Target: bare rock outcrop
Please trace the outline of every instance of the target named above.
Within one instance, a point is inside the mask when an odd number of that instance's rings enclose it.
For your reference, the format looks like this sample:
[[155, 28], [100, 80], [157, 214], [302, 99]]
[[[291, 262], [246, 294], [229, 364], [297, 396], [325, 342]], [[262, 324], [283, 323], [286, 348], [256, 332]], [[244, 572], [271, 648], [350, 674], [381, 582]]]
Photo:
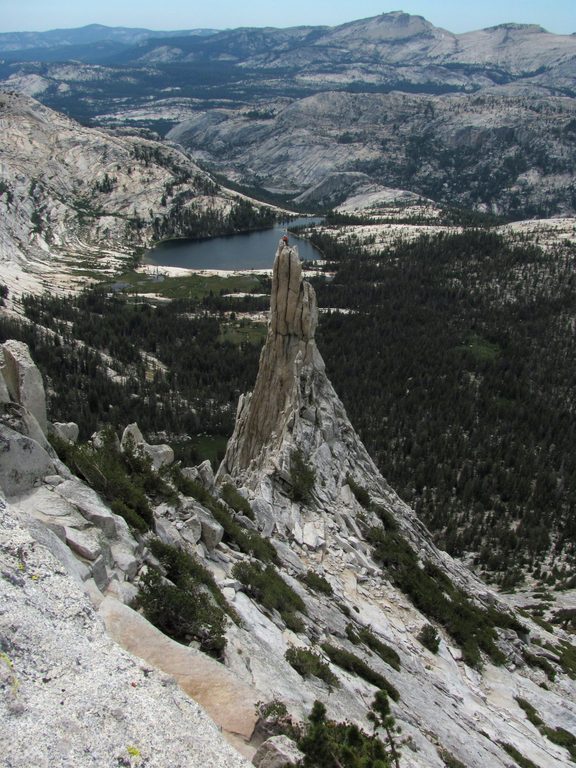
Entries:
[[161, 467], [171, 465], [174, 460], [174, 451], [170, 446], [165, 444], [153, 445], [147, 443], [144, 438], [137, 424], [134, 423], [127, 426], [124, 431], [120, 442], [121, 450], [125, 451], [130, 446], [137, 451], [142, 453], [149, 457], [152, 463], [152, 468], [157, 472]]
[[253, 765], [257, 768], [286, 768], [299, 765], [305, 756], [297, 747], [294, 741], [283, 735], [269, 737], [258, 749], [252, 760]]
[[[37, 766], [135, 766], [186, 768], [248, 768], [249, 763], [224, 741], [221, 733], [199, 705], [181, 691], [172, 678], [125, 651], [112, 641], [80, 585], [68, 575], [44, 541], [33, 538], [28, 529], [29, 523], [0, 495], [0, 548], [2, 552], [0, 631], [0, 742], [2, 746], [2, 765], [18, 768]], [[192, 652], [180, 645], [181, 653]]]
[[32, 359], [27, 344], [14, 340], [8, 340], [2, 346], [4, 364], [1, 369], [9, 393], [12, 399], [33, 413], [44, 433], [47, 427], [46, 404], [46, 397], [41, 374]]
[[316, 373], [323, 375], [324, 365], [314, 339], [318, 316], [315, 292], [310, 284], [302, 281], [302, 270], [297, 251], [281, 241], [275, 259], [272, 282], [270, 321], [266, 342], [261, 356], [258, 376], [253, 393], [242, 398], [239, 405], [236, 427], [219, 474], [228, 473], [234, 476], [242, 473], [246, 470], [255, 471], [261, 468], [272, 451], [280, 448], [288, 430], [294, 430], [295, 420], [312, 400], [313, 379]]

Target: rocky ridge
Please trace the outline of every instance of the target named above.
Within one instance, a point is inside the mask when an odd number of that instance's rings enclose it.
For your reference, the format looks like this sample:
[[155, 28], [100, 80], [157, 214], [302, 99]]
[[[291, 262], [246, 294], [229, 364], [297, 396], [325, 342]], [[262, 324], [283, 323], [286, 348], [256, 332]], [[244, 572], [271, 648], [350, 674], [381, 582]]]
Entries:
[[[16, 51], [0, 70], [5, 86], [39, 98], [45, 103], [103, 125], [155, 127], [190, 150], [197, 161], [239, 183], [286, 194], [315, 206], [342, 204], [358, 184], [350, 175], [363, 173], [380, 188], [405, 190], [447, 204], [486, 210], [519, 218], [574, 213], [574, 98], [576, 94], [576, 44], [574, 35], [556, 35], [534, 25], [505, 24], [460, 35], [435, 27], [420, 16], [394, 12], [333, 27], [248, 28], [203, 35], [183, 33], [181, 37], [150, 38], [101, 61], [88, 49], [82, 61], [66, 62], [67, 46], [38, 50], [38, 61], [17, 61]], [[342, 186], [332, 194], [318, 194], [318, 185], [329, 185], [338, 176]], [[215, 80], [203, 77], [207, 66], [214, 72]]]
[[[562, 670], [557, 653], [533, 642], [554, 646], [570, 637], [560, 630], [553, 634], [523, 617], [527, 632], [498, 629], [498, 645], [504, 655], [504, 665], [496, 666], [485, 656], [482, 670], [464, 664], [460, 647], [442, 626], [434, 621], [441, 643], [436, 655], [419, 643], [418, 633], [429, 621], [393, 581], [393, 572], [382, 569], [367, 531], [377, 520], [376, 508], [389, 527], [394, 522], [418, 555], [417, 569], [431, 563], [479, 605], [505, 608], [500, 597], [431, 544], [425, 529], [382, 479], [354, 431], [328, 379], [314, 340], [317, 311], [313, 289], [302, 281], [296, 250], [281, 244], [276, 259], [270, 327], [254, 392], [240, 403], [236, 429], [215, 482], [209, 465], [181, 470], [204, 486], [246, 533], [258, 533], [275, 547], [278, 573], [304, 602], [300, 626], [289, 625], [279, 612], [260, 603], [257, 595], [239, 579], [235, 565], [258, 566], [258, 561], [226, 536], [210, 504], [181, 494], [178, 503], [154, 504], [155, 536], [197, 558], [211, 571], [222, 594], [242, 621], [228, 622], [223, 666], [196, 650], [166, 639], [128, 606], [146, 569], [159, 566], [149, 552], [149, 535], [136, 534], [88, 487], [59, 462], [23, 401], [24, 385], [18, 392], [3, 373], [0, 469], [5, 527], [1, 553], [11, 561], [2, 575], [2, 594], [17, 606], [34, 592], [39, 601], [62, 595], [57, 611], [73, 615], [78, 587], [64, 589], [60, 581], [74, 579], [87, 591], [113, 637], [143, 661], [122, 655], [124, 676], [105, 653], [92, 674], [103, 673], [112, 688], [126, 691], [128, 675], [137, 688], [126, 707], [123, 742], [112, 736], [113, 751], [130, 760], [132, 746], [148, 757], [156, 749], [174, 765], [201, 765], [193, 754], [183, 763], [171, 742], [148, 740], [130, 725], [138, 716], [139, 679], [163, 681], [148, 670], [158, 666], [176, 679], [251, 756], [263, 738], [254, 713], [255, 701], [283, 700], [293, 717], [304, 718], [316, 698], [326, 702], [330, 717], [355, 721], [367, 727], [366, 714], [376, 686], [330, 661], [321, 645], [326, 641], [355, 654], [399, 691], [391, 709], [402, 730], [402, 768], [442, 768], [447, 753], [472, 768], [509, 766], [510, 760], [501, 743], [511, 745], [541, 768], [570, 765], [568, 751], [550, 741], [527, 720], [515, 697], [529, 701], [547, 725], [573, 732], [576, 724], [575, 682]], [[41, 703], [39, 679], [74, 674], [62, 657], [48, 655], [43, 667], [30, 644], [17, 638], [33, 638], [26, 611], [16, 634], [8, 613], [2, 614], [2, 651], [10, 658], [9, 672], [3, 668], [5, 693], [16, 677], [27, 682], [19, 710], [8, 712], [9, 718], [25, 718]], [[319, 652], [338, 680], [337, 687], [297, 672], [284, 657], [291, 647]], [[47, 702], [43, 722], [51, 725], [52, 765], [64, 765], [65, 743], [59, 740], [60, 706]], [[350, 638], [363, 629], [396, 651], [398, 662], [387, 660]], [[8, 459], [23, 441], [42, 458], [27, 473], [16, 472]], [[73, 743], [90, 747], [93, 742], [82, 725], [93, 710], [71, 696], [69, 715], [81, 722]], [[232, 482], [249, 503], [254, 520], [224, 503], [224, 489]], [[89, 622], [73, 625], [77, 643], [98, 649]], [[526, 664], [526, 650], [554, 667], [555, 679], [549, 680], [542, 667]], [[330, 585], [331, 594], [312, 590], [304, 578], [311, 571]], [[16, 561], [21, 543], [32, 535], [36, 542], [26, 554], [23, 576]], [[304, 495], [295, 494], [299, 462], [310, 470]], [[25, 348], [11, 343], [12, 357], [22, 360], [20, 382], [30, 364]], [[36, 635], [57, 635], [52, 612], [36, 627]], [[27, 766], [22, 746], [10, 754], [13, 768]], [[70, 638], [66, 658], [76, 655], [82, 671], [84, 655]], [[150, 709], [169, 705], [171, 699], [152, 687], [149, 693], [160, 698]], [[86, 752], [73, 752], [78, 766], [91, 765]], [[359, 502], [361, 487], [371, 500]], [[63, 564], [55, 567], [47, 549]], [[166, 714], [180, 724], [181, 714]]]
[[[220, 109], [198, 113], [169, 131], [168, 137], [188, 148], [193, 156], [241, 182], [279, 189], [309, 204], [336, 206], [355, 194], [362, 175], [381, 189], [403, 190], [450, 205], [528, 217], [574, 212], [572, 170], [575, 161], [572, 138], [576, 110], [573, 99], [521, 94], [502, 86], [478, 94], [437, 97], [394, 92], [386, 94], [358, 94], [329, 91], [296, 100], [279, 110], [271, 105], [268, 116], [257, 120], [248, 110]], [[262, 115], [267, 113], [266, 104], [261, 105]]]
[[111, 274], [121, 266], [130, 264], [138, 251], [161, 237], [186, 234], [192, 228], [189, 222], [208, 214], [226, 215], [239, 198], [221, 189], [178, 149], [141, 137], [114, 135], [104, 130], [86, 128], [29, 98], [0, 92], [0, 260], [3, 282], [15, 293], [45, 289], [65, 291], [74, 286], [82, 286], [96, 274]]

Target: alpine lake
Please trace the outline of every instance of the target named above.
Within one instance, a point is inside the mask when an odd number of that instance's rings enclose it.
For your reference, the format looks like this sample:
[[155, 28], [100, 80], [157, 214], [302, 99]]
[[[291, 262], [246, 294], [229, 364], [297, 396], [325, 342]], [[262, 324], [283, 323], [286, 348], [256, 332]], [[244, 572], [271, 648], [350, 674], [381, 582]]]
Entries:
[[314, 218], [301, 218], [277, 225], [270, 229], [232, 235], [203, 240], [170, 240], [160, 243], [145, 254], [144, 262], [159, 267], [177, 267], [198, 270], [224, 270], [228, 271], [255, 270], [268, 270], [272, 268], [276, 250], [280, 239], [287, 234], [291, 245], [297, 246], [301, 260], [308, 261], [321, 258], [321, 254], [305, 239], [298, 238], [287, 232], [287, 226], [291, 227], [319, 223], [322, 219]]

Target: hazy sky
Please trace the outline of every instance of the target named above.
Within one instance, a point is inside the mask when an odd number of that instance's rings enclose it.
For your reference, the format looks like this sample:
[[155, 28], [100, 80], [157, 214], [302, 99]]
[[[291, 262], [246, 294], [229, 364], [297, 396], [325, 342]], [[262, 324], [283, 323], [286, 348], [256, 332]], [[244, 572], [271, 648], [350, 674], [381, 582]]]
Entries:
[[398, 5], [387, 5], [380, 0], [291, 0], [287, 3], [276, 0], [249, 0], [243, 3], [236, 0], [211, 0], [207, 2], [186, 0], [0, 0], [0, 32], [17, 31], [34, 31], [81, 26], [92, 23], [166, 30], [198, 28], [229, 28], [248, 26], [334, 25], [395, 10], [421, 15], [434, 24], [454, 32], [462, 32], [507, 22], [534, 23], [560, 35], [576, 32], [576, 0], [477, 0], [470, 5], [462, 0], [399, 0]]

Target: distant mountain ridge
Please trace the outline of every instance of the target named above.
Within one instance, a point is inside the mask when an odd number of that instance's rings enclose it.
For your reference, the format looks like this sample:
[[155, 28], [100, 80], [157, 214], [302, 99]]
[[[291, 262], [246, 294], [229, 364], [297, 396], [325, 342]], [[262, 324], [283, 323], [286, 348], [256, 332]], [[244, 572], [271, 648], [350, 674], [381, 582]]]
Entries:
[[150, 38], [181, 37], [192, 35], [206, 35], [213, 34], [217, 30], [203, 29], [168, 31], [155, 31], [143, 28], [114, 27], [98, 24], [91, 24], [79, 28], [63, 29], [57, 29], [41, 32], [16, 32], [0, 33], [0, 52], [19, 51], [35, 48], [45, 49], [64, 46], [72, 46], [102, 42], [114, 42], [126, 45], [134, 45]]
[[[442, 202], [520, 218], [571, 213], [576, 210], [574, 125], [576, 104], [576, 35], [554, 35], [539, 26], [510, 23], [459, 35], [435, 26], [422, 17], [397, 11], [336, 26], [194, 30], [167, 33], [93, 26], [79, 30], [44, 32], [43, 46], [1, 52], [15, 37], [0, 36], [0, 83], [7, 89], [30, 95], [86, 124], [114, 127], [127, 125], [148, 128], [185, 146], [199, 164], [246, 186], [297, 198], [328, 178], [351, 178], [347, 174], [365, 174], [382, 187], [406, 190]], [[347, 190], [343, 189], [335, 203], [344, 202]]]
[[538, 26], [509, 23], [476, 31], [458, 34], [436, 27], [422, 17], [397, 11], [370, 18], [352, 21], [333, 27], [326, 26], [278, 28], [240, 28], [228, 30], [200, 29], [169, 31], [156, 31], [140, 28], [112, 27], [95, 24], [76, 29], [9, 33], [0, 34], [0, 51], [17, 59], [16, 53], [32, 49], [38, 49], [65, 56], [67, 47], [105, 43], [121, 44], [123, 48], [118, 63], [133, 64], [145, 57], [146, 62], [152, 60], [154, 50], [171, 44], [180, 48], [177, 58], [183, 62], [228, 55], [246, 67], [285, 67], [290, 68], [331, 63], [371, 62], [377, 65], [405, 65], [450, 66], [472, 64], [482, 68], [501, 67], [513, 76], [557, 65], [576, 56], [576, 42], [573, 35], [555, 35]]

